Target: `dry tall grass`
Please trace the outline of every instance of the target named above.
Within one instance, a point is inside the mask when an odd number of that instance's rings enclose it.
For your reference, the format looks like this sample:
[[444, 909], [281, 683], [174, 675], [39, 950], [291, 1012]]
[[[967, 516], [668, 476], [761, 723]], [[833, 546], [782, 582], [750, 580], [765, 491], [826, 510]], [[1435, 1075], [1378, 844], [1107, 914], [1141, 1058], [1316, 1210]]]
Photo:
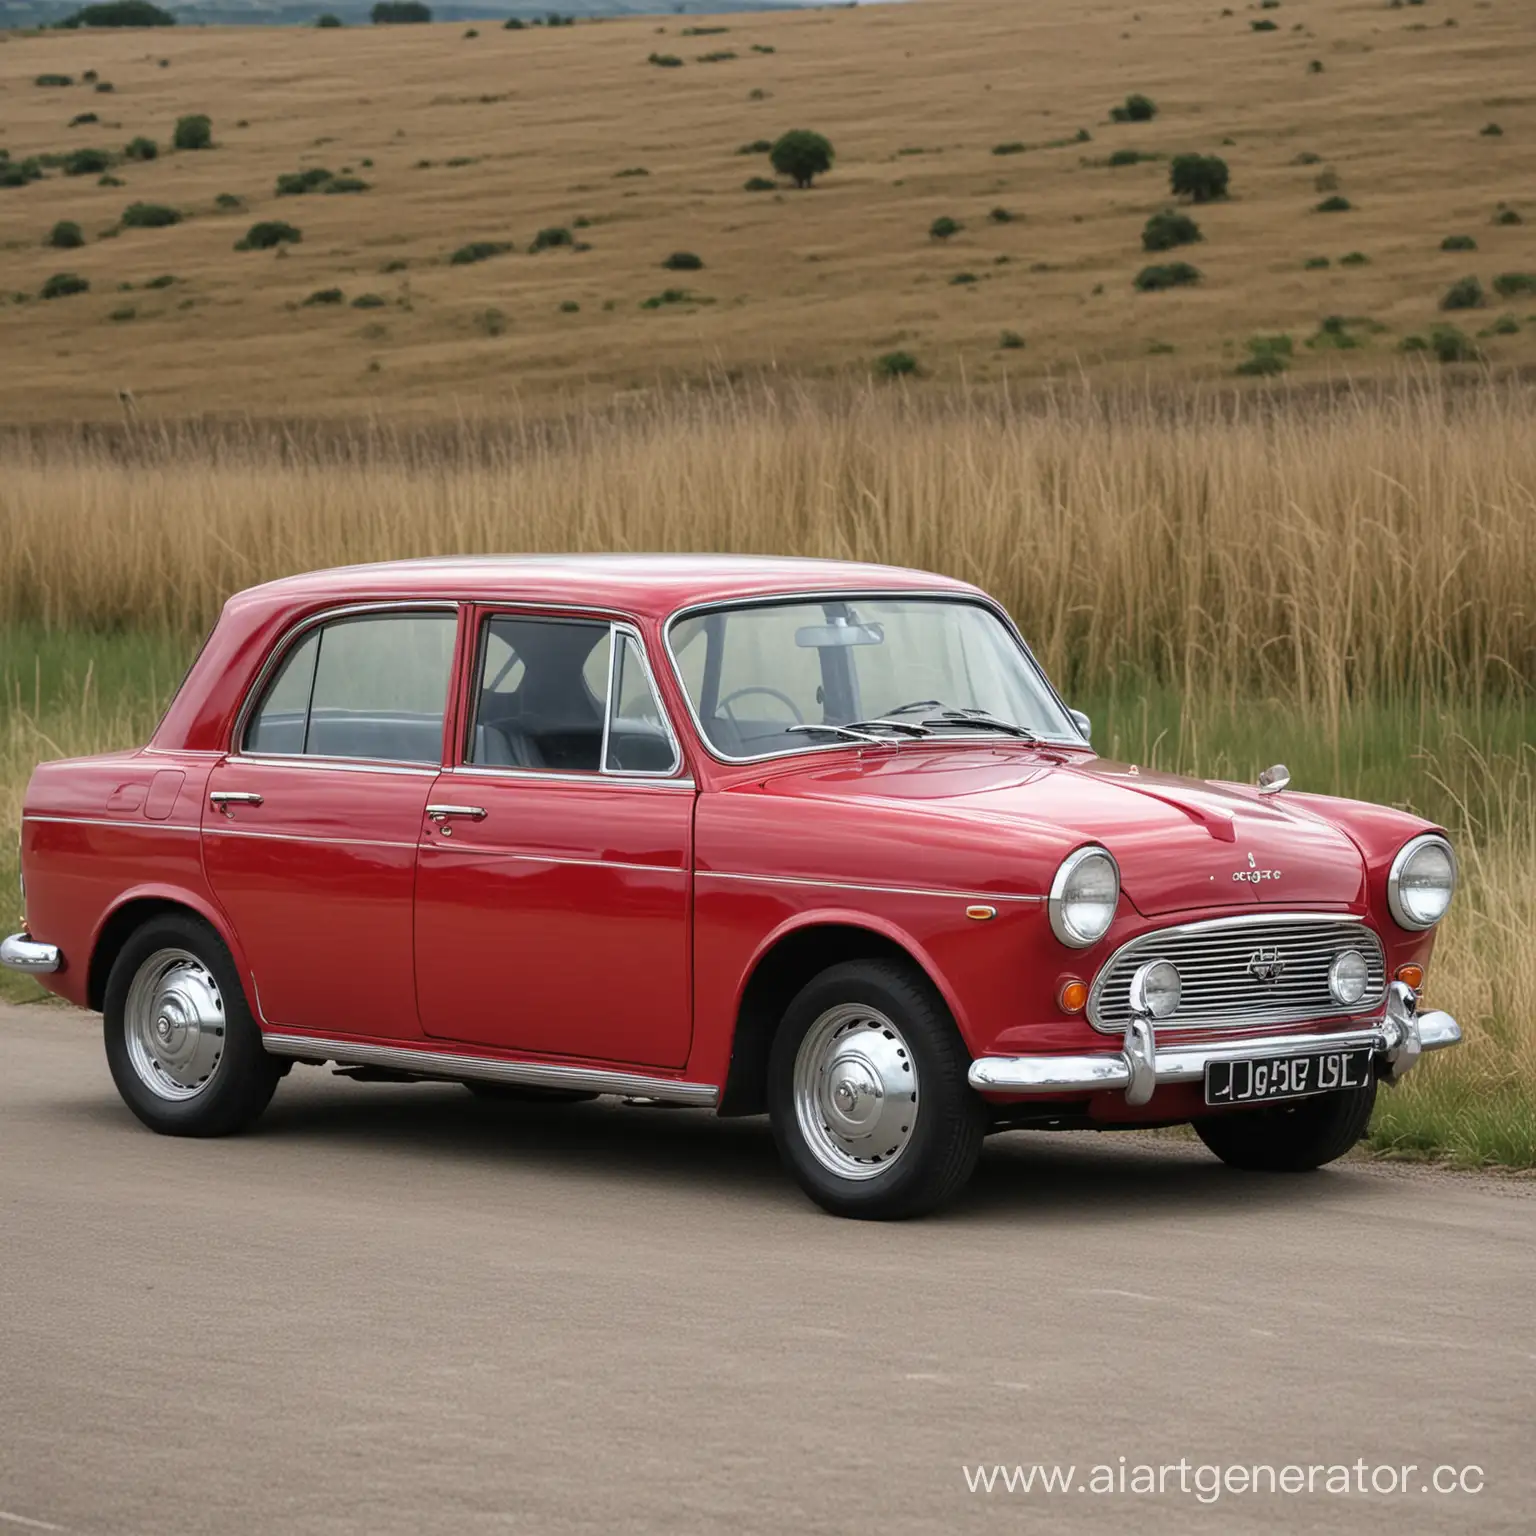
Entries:
[[1130, 667], [1206, 696], [1277, 688], [1326, 720], [1352, 695], [1454, 694], [1466, 700], [1536, 682], [1536, 391], [1515, 385], [1448, 395], [1429, 380], [1321, 401], [1073, 392], [1020, 405], [992, 396], [930, 402], [875, 388], [828, 396], [723, 387], [625, 413], [404, 437], [380, 426], [301, 441], [275, 431], [146, 433], [120, 441], [0, 439], [0, 507], [9, 557], [0, 573], [0, 622], [32, 621], [48, 627], [206, 628], [229, 591], [290, 571], [371, 559], [466, 551], [701, 549], [809, 553], [933, 567], [979, 582], [1009, 603], [1052, 672], [1074, 686], [1096, 687]]

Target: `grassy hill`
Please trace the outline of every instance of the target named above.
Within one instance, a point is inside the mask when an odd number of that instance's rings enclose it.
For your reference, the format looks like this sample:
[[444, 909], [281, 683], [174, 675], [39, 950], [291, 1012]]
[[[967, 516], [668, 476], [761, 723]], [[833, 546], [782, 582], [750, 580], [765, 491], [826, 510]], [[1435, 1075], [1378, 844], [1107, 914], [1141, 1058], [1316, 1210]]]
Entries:
[[[867, 369], [898, 351], [937, 381], [1026, 379], [1067, 372], [1173, 380], [1227, 376], [1259, 352], [1300, 376], [1387, 369], [1447, 323], [1494, 366], [1536, 364], [1536, 207], [1536, 41], [1526, 0], [1296, 0], [1224, 7], [1213, 0], [924, 0], [904, 6], [720, 17], [635, 18], [564, 28], [215, 29], [10, 36], [0, 48], [0, 142], [14, 167], [40, 156], [42, 177], [0, 191], [0, 419], [115, 418], [126, 390], [140, 415], [447, 415], [571, 395], [595, 399], [729, 369], [820, 376]], [[1148, 255], [1142, 227], [1169, 202], [1169, 156], [1218, 154], [1230, 168], [1230, 198], [1187, 208], [1200, 242]], [[796, 126], [821, 130], [837, 146], [836, 168], [810, 191], [744, 189], [773, 171], [752, 145]], [[1159, 293], [1133, 286], [1142, 267], [1179, 261], [1198, 269], [1199, 282]], [[277, 177], [310, 170], [354, 179], [359, 190], [277, 195]], [[213, 148], [171, 153], [174, 122], [192, 112], [212, 117]], [[295, 225], [300, 242], [237, 252], [254, 222]], [[124, 228], [124, 209], [143, 202], [175, 210], [176, 224]], [[108, 167], [71, 175], [60, 158], [89, 147], [109, 152]], [[1476, 276], [1483, 303], [1442, 312], [1448, 289]], [[1152, 121], [1110, 120], [1130, 92], [1156, 103]], [[87, 290], [40, 298], [57, 273], [84, 278]], [[81, 247], [46, 244], [59, 220], [80, 226]], [[514, 248], [473, 262], [452, 257], [473, 241]], [[138, 135], [157, 141], [155, 160], [119, 158]], [[569, 242], [530, 253], [539, 230], [569, 230]], [[664, 269], [673, 252], [697, 254], [699, 270]], [[962, 226], [947, 240], [929, 234], [941, 217]]]

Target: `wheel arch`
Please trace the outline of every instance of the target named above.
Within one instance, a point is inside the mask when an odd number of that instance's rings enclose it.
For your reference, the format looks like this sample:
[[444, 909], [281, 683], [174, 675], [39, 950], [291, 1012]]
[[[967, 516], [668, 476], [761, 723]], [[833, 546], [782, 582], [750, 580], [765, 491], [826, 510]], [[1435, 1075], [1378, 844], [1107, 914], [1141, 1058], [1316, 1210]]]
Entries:
[[98, 1012], [102, 1010], [109, 976], [119, 954], [135, 932], [153, 918], [170, 915], [191, 916], [210, 926], [230, 952], [247, 994], [247, 1003], [258, 1022], [260, 1017], [243, 954], [222, 913], [194, 893], [175, 887], [140, 887], [124, 894], [104, 917], [93, 937], [87, 974], [87, 1007]]
[[717, 1113], [724, 1117], [765, 1113], [769, 1053], [776, 1030], [794, 996], [817, 974], [843, 961], [884, 959], [900, 961], [915, 967], [935, 990], [960, 1026], [957, 1002], [932, 961], [908, 935], [863, 913], [828, 912], [806, 915], [770, 934], [753, 958], [737, 1001], [729, 1066]]

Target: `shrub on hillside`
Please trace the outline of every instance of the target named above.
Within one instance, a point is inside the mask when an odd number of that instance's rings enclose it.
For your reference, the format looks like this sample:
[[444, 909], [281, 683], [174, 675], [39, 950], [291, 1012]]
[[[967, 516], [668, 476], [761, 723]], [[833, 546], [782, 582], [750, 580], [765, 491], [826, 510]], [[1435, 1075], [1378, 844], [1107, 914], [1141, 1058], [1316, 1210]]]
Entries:
[[796, 128], [785, 133], [774, 143], [770, 151], [770, 162], [779, 174], [790, 178], [798, 188], [810, 188], [815, 176], [830, 172], [836, 154], [829, 140], [819, 133]]
[[124, 157], [129, 160], [144, 162], [155, 160], [158, 155], [158, 147], [156, 141], [144, 136], [138, 136], [129, 141], [124, 150]]
[[275, 193], [279, 196], [305, 195], [316, 190], [332, 178], [331, 170], [320, 167], [312, 167], [296, 172], [282, 173], [277, 176], [275, 186]]
[[1369, 264], [1370, 259], [1365, 253], [1358, 251], [1351, 251], [1340, 258], [1340, 266], [1361, 266]]
[[1009, 156], [1026, 152], [1028, 146], [1022, 141], [1010, 141], [993, 145], [992, 154], [996, 156]]
[[344, 25], [341, 19], [333, 13], [326, 12], [316, 17], [314, 24], [316, 28], [325, 29], [331, 29], [340, 28]]
[[1493, 220], [1494, 224], [1502, 226], [1514, 226], [1519, 225], [1523, 222], [1522, 217], [1516, 209], [1507, 206], [1500, 209], [1496, 214]]
[[1440, 249], [1444, 251], [1473, 251], [1477, 249], [1477, 243], [1474, 237], [1464, 235], [1448, 235], [1441, 242]]
[[1203, 237], [1197, 223], [1186, 214], [1173, 210], [1163, 210], [1150, 217], [1143, 230], [1142, 243], [1147, 252], [1161, 252], [1182, 245], [1200, 242]]
[[62, 166], [63, 173], [70, 176], [88, 175], [98, 175], [108, 169], [112, 162], [110, 153], [97, 148], [83, 148], [71, 152], [65, 157]]
[[929, 228], [929, 234], [931, 238], [943, 241], [948, 240], [962, 231], [963, 225], [953, 217], [947, 216], [940, 216], [933, 221]]
[[998, 206], [991, 210], [988, 217], [991, 222], [1000, 224], [1012, 222], [1016, 217], [1014, 213], [1006, 207]]
[[92, 111], [88, 111], [77, 114], [70, 119], [68, 126], [73, 127], [97, 123], [100, 121], [98, 113]]
[[1430, 346], [1439, 362], [1443, 363], [1474, 362], [1479, 361], [1481, 355], [1471, 340], [1458, 328], [1452, 325], [1443, 324], [1435, 327], [1430, 335]]
[[241, 209], [244, 205], [243, 199], [237, 195], [226, 192], [220, 192], [215, 199], [215, 206], [224, 211], [233, 211]]
[[1481, 284], [1475, 276], [1467, 276], [1451, 286], [1442, 298], [1439, 306], [1442, 311], [1453, 311], [1479, 308], [1487, 301]]
[[173, 135], [173, 143], [176, 150], [191, 151], [206, 149], [212, 147], [211, 120], [206, 114], [190, 114], [178, 118]]
[[1024, 349], [1026, 345], [1025, 338], [1015, 331], [1005, 330], [1000, 334], [998, 346], [1001, 350], [1017, 350]]
[[744, 186], [744, 190], [751, 192], [771, 192], [777, 190], [777, 183], [770, 179], [759, 176], [755, 176], [748, 179]]
[[539, 229], [530, 247], [531, 253], [545, 250], [572, 246], [574, 242], [571, 230], [561, 225]]
[[1323, 256], [1316, 256], [1307, 259], [1304, 263], [1304, 270], [1316, 270], [1329, 268], [1331, 264], [1330, 258]]
[[81, 247], [86, 243], [79, 223], [61, 219], [55, 223], [46, 241], [49, 246], [60, 249], [72, 249]]
[[321, 191], [326, 194], [344, 194], [365, 192], [371, 189], [371, 184], [360, 178], [348, 175], [340, 175], [331, 178], [322, 185]]
[[1149, 122], [1157, 115], [1158, 109], [1153, 101], [1143, 94], [1134, 93], [1127, 96], [1123, 104], [1111, 108], [1110, 117], [1114, 122]]
[[1499, 296], [1507, 298], [1523, 295], [1536, 294], [1536, 273], [1522, 272], [1500, 273], [1492, 279], [1492, 287]]
[[175, 26], [175, 16], [146, 0], [104, 0], [104, 3], [89, 4], [56, 25], [65, 28], [95, 27], [103, 28], [162, 27]]
[[1170, 164], [1170, 186], [1175, 195], [1188, 197], [1192, 202], [1201, 203], [1225, 198], [1228, 194], [1229, 168], [1220, 157], [1187, 153], [1174, 156]]
[[86, 292], [90, 286], [88, 280], [74, 273], [62, 272], [53, 274], [44, 283], [39, 291], [39, 296], [46, 300]]
[[767, 154], [771, 152], [773, 146], [772, 141], [765, 139], [758, 139], [741, 145], [737, 152], [741, 155], [748, 155]]
[[677, 68], [683, 66], [683, 61], [678, 55], [653, 52], [648, 56], [648, 62], [654, 66], [664, 68]]
[[288, 223], [276, 220], [258, 221], [252, 225], [244, 238], [235, 245], [235, 250], [263, 250], [272, 249], [288, 243], [299, 243], [302, 238], [300, 230]]
[[704, 262], [696, 253], [680, 251], [671, 254], [663, 261], [662, 265], [664, 269], [675, 271], [695, 271], [704, 269]]
[[510, 242], [500, 242], [481, 240], [469, 242], [454, 251], [449, 258], [450, 265], [467, 265], [509, 253], [514, 249]]
[[1112, 168], [1135, 165], [1145, 161], [1153, 160], [1157, 157], [1131, 148], [1123, 148], [1111, 152], [1105, 163]]
[[1173, 288], [1197, 283], [1201, 277], [1200, 271], [1187, 262], [1177, 262], [1169, 264], [1145, 266], [1134, 278], [1134, 287], [1141, 292], [1162, 291]]
[[36, 157], [30, 157], [21, 161], [0, 160], [0, 187], [18, 187], [43, 178], [43, 171], [40, 163]]
[[1347, 198], [1341, 195], [1336, 194], [1325, 198], [1316, 205], [1314, 211], [1320, 213], [1331, 213], [1351, 211], [1353, 206]]
[[34, 83], [37, 87], [54, 89], [71, 87], [74, 82], [71, 76], [55, 73], [45, 73], [37, 76]]
[[342, 289], [334, 288], [317, 290], [308, 295], [302, 302], [304, 307], [308, 307], [328, 305], [341, 305], [344, 301], [344, 295]]
[[369, 20], [375, 25], [410, 24], [430, 23], [433, 17], [430, 7], [415, 0], [381, 0], [372, 7]]
[[1479, 132], [1481, 136], [1490, 137], [1495, 137], [1502, 136], [1503, 132], [1502, 127], [1496, 122], [1488, 122]]
[[1265, 19], [1252, 20], [1250, 24], [1253, 32], [1273, 32], [1279, 30], [1278, 24], [1270, 19]]
[[169, 206], [144, 202], [137, 202], [130, 205], [124, 210], [121, 220], [122, 226], [130, 228], [155, 228], [172, 226], [181, 222], [182, 216], [179, 210]]
[[177, 280], [173, 274], [162, 274], [145, 282], [143, 286], [148, 290], [162, 290], [173, 286]]

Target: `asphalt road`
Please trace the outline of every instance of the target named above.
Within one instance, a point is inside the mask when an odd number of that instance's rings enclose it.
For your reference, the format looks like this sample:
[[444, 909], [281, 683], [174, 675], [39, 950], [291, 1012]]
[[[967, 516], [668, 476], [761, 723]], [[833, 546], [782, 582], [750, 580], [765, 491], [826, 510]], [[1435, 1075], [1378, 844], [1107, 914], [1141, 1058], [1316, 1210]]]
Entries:
[[[96, 1019], [49, 1007], [0, 1009], [0, 1532], [153, 1533], [851, 1532], [1011, 1529], [1177, 1531], [1530, 1531], [1536, 1386], [1536, 1184], [1355, 1165], [1300, 1179], [1240, 1177], [1180, 1141], [1013, 1134], [993, 1141], [966, 1201], [944, 1217], [895, 1227], [839, 1222], [811, 1208], [781, 1174], [764, 1124], [611, 1104], [518, 1110], [482, 1105], [454, 1086], [364, 1086], [297, 1069], [254, 1134], [213, 1144], [154, 1138], [122, 1109], [106, 1073]], [[1163, 1495], [968, 1492], [967, 1466], [1048, 1463], [1119, 1468], [1168, 1465]], [[1404, 1493], [1209, 1493], [1211, 1467], [1360, 1464], [1416, 1467]], [[1470, 1467], [1481, 1492], [1421, 1493], [1435, 1466]]]

